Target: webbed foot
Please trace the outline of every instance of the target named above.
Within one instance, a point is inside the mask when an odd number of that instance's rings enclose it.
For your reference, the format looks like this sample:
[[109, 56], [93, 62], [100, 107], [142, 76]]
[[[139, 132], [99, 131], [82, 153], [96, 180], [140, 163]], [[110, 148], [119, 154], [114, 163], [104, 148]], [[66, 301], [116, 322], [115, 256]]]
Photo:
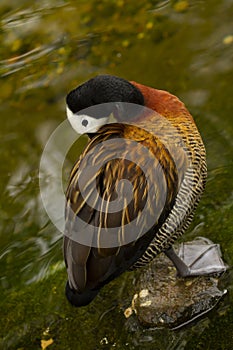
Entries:
[[203, 237], [199, 237], [195, 240], [190, 242], [185, 242], [181, 244], [177, 255], [172, 247], [165, 252], [168, 258], [172, 261], [181, 277], [195, 276], [202, 275], [207, 275], [216, 273], [219, 274], [226, 271], [227, 267], [224, 263], [221, 257], [220, 245], [214, 243], [208, 239]]

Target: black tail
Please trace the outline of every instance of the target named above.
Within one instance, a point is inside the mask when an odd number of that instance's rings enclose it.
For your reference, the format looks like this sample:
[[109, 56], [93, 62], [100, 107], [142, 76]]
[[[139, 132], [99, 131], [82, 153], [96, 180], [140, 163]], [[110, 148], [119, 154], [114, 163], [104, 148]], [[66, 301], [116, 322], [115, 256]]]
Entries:
[[86, 290], [84, 293], [80, 294], [74, 290], [70, 288], [69, 283], [67, 280], [65, 291], [66, 296], [68, 300], [73, 306], [78, 307], [85, 306], [89, 304], [95, 297], [98, 294], [99, 290]]

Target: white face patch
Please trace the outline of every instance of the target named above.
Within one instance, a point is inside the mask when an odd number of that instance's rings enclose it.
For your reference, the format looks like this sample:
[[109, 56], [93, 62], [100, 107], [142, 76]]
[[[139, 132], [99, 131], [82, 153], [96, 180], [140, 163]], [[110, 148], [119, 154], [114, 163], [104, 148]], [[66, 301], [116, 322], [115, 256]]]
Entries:
[[73, 113], [68, 107], [66, 107], [67, 117], [72, 127], [78, 134], [93, 133], [97, 132], [100, 127], [107, 123], [109, 117], [101, 118], [98, 119], [84, 114], [80, 114], [78, 115]]

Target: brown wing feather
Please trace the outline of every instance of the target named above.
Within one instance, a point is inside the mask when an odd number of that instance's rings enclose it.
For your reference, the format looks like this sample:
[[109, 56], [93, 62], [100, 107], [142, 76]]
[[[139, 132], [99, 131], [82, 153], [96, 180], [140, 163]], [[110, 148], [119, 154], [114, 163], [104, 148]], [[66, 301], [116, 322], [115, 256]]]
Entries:
[[[112, 124], [104, 127], [90, 142], [81, 157], [72, 170], [67, 191], [66, 224], [66, 229], [64, 243], [64, 255], [66, 263], [70, 287], [80, 293], [87, 289], [93, 289], [98, 288], [130, 267], [144, 252], [153, 237], [155, 232], [165, 219], [171, 209], [177, 192], [178, 182], [177, 169], [166, 147], [154, 136], [138, 128], [130, 126], [117, 124]], [[125, 244], [127, 237], [125, 237], [124, 226], [128, 223], [137, 218], [139, 212], [143, 210], [145, 203], [149, 199], [146, 179], [142, 169], [136, 164], [141, 155], [137, 148], [131, 149], [135, 157], [135, 162], [126, 159], [128, 147], [127, 143], [129, 139], [137, 139], [140, 144], [146, 146], [150, 151], [151, 156], [143, 160], [147, 169], [154, 169], [160, 165], [164, 172], [166, 184], [168, 189], [165, 206], [160, 214], [156, 213], [161, 196], [159, 180], [153, 179], [156, 195], [150, 205], [150, 214], [154, 219], [154, 225], [144, 236], [131, 243]], [[122, 138], [121, 158], [115, 158], [116, 150], [119, 155], [119, 142], [115, 147], [113, 142], [106, 155], [106, 149], [100, 147], [96, 156], [98, 161], [104, 165], [88, 178], [87, 176], [84, 188], [80, 189], [78, 180], [81, 164], [83, 169], [87, 169], [93, 158], [90, 151], [96, 146], [111, 138]], [[79, 227], [76, 222], [76, 215], [88, 224], [88, 232], [92, 227], [93, 242], [97, 247], [83, 245], [72, 239], [73, 232], [79, 233]], [[119, 196], [122, 201], [126, 200], [126, 183], [119, 180], [126, 179], [132, 184], [133, 192], [133, 199], [124, 209], [113, 213], [108, 210], [108, 206]], [[97, 234], [102, 227], [107, 228], [118, 227], [117, 236], [119, 246], [111, 248], [102, 248], [101, 234]], [[95, 209], [86, 202], [82, 194], [84, 190], [88, 198], [95, 204]], [[138, 227], [138, 238], [143, 227]], [[106, 162], [102, 161], [106, 158]]]

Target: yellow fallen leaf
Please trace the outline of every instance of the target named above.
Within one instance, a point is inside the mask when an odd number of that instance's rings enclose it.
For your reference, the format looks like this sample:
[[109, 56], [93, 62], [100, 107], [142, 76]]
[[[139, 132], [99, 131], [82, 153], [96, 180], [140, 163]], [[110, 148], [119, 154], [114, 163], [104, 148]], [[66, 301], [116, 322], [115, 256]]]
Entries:
[[47, 340], [41, 340], [41, 349], [43, 350], [47, 348], [47, 347], [53, 343], [53, 339], [51, 338]]
[[147, 23], [146, 26], [147, 29], [152, 29], [153, 25], [153, 21], [152, 23], [151, 21]]
[[125, 49], [126, 48], [129, 46], [130, 43], [127, 39], [122, 41], [122, 45]]
[[133, 311], [131, 307], [127, 307], [129, 308], [125, 309], [124, 314], [125, 317], [128, 318], [133, 314]]
[[181, 0], [177, 2], [174, 6], [175, 11], [178, 12], [182, 12], [186, 10], [187, 10], [187, 9], [189, 5], [188, 1], [184, 0]]
[[223, 42], [225, 45], [228, 45], [233, 43], [233, 35], [228, 35], [224, 37]]

